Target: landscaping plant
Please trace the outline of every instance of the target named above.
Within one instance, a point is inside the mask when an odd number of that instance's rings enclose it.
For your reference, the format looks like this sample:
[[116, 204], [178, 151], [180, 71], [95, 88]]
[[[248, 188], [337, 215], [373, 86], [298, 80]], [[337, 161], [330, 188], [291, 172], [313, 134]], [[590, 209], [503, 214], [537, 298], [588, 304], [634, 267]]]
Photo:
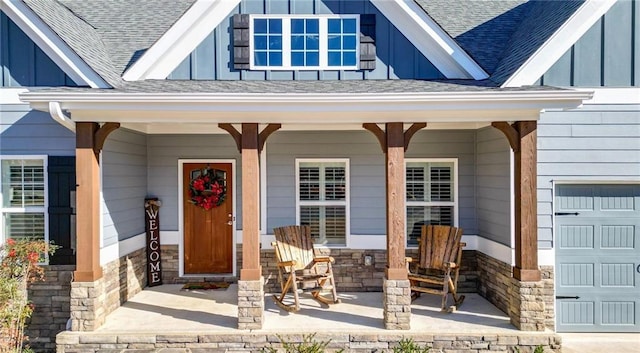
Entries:
[[[279, 334], [277, 337], [281, 342], [282, 348], [267, 347], [263, 348], [263, 352], [274, 353], [282, 352], [289, 353], [324, 353], [326, 348], [331, 341], [324, 341], [318, 342], [314, 340], [315, 334], [305, 335], [304, 334], [302, 342], [298, 343], [293, 343], [285, 341]], [[344, 350], [339, 350], [338, 353], [343, 351]]]
[[404, 338], [399, 341], [397, 346], [393, 348], [393, 353], [426, 353], [432, 348], [428, 347], [422, 347], [415, 342], [412, 338]]

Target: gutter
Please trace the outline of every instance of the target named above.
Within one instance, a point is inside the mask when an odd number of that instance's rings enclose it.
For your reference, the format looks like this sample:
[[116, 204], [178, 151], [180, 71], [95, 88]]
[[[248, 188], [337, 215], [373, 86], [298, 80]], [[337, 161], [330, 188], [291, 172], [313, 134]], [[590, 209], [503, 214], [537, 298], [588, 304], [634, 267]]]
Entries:
[[75, 122], [73, 122], [69, 116], [65, 115], [61, 108], [60, 102], [55, 101], [49, 101], [49, 112], [51, 116], [54, 120], [60, 124], [75, 133]]

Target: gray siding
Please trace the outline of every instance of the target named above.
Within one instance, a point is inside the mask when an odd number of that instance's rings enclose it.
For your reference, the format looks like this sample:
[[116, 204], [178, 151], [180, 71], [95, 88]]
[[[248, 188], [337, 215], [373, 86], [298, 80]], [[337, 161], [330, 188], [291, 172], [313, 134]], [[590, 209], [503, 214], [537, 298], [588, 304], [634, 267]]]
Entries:
[[147, 157], [146, 136], [139, 133], [121, 128], [110, 134], [105, 143], [102, 154], [102, 168], [103, 218], [103, 231], [104, 247], [142, 233], [145, 231], [143, 207], [147, 189]]
[[233, 69], [233, 62], [232, 20], [230, 15], [169, 75], [168, 79], [271, 80], [299, 80], [396, 79], [435, 79], [444, 77], [368, 0], [333, 1], [323, 0], [243, 0], [235, 13], [252, 14], [376, 14], [376, 35], [375, 42], [377, 55], [376, 69], [371, 71], [243, 71]]
[[606, 181], [633, 180], [640, 182], [640, 121], [639, 117], [640, 105], [587, 105], [580, 109], [562, 112], [550, 111], [542, 113], [538, 131], [538, 212], [539, 244], [540, 248], [549, 248], [553, 245], [552, 230], [552, 195], [553, 181], [558, 180], [587, 181], [585, 180]]
[[545, 85], [595, 87], [601, 86], [614, 87], [621, 87], [640, 86], [640, 72], [639, 68], [640, 60], [640, 0], [622, 0], [615, 3], [608, 12], [601, 18], [565, 53], [563, 57], [542, 76], [540, 83]]
[[476, 131], [477, 143], [476, 178], [477, 186], [476, 200], [477, 210], [478, 235], [511, 247], [510, 204], [510, 147], [504, 135], [495, 128], [489, 127]]
[[0, 13], [0, 62], [2, 69], [0, 73], [0, 87], [41, 86], [77, 86], [74, 82], [11, 20], [4, 13]]
[[28, 105], [0, 105], [0, 153], [4, 155], [32, 155], [36, 154], [58, 156], [71, 156], [75, 155], [75, 137], [74, 133], [54, 121], [48, 113], [44, 112], [31, 110]]
[[[350, 233], [356, 235], [386, 235], [385, 208], [385, 177], [384, 156], [375, 137], [367, 131], [315, 131], [313, 132], [277, 132], [269, 138], [267, 150], [267, 207], [268, 211], [267, 232], [271, 234], [274, 227], [295, 223], [295, 158], [348, 158], [350, 171], [350, 200], [351, 226]], [[467, 234], [474, 234], [477, 230], [475, 225], [474, 168], [475, 151], [474, 142], [474, 131], [461, 130], [457, 131], [422, 131], [415, 135], [407, 153], [406, 158], [458, 158], [459, 184], [460, 224]]]
[[242, 224], [241, 211], [242, 207], [241, 200], [242, 195], [241, 180], [241, 160], [234, 141], [228, 134], [219, 134], [217, 135], [148, 135], [147, 140], [148, 171], [147, 171], [148, 195], [159, 198], [162, 202], [160, 212], [161, 230], [170, 231], [175, 231], [179, 229], [178, 220], [179, 205], [178, 198], [178, 159], [232, 159], [236, 160], [235, 190], [236, 194], [236, 223], [239, 229]]

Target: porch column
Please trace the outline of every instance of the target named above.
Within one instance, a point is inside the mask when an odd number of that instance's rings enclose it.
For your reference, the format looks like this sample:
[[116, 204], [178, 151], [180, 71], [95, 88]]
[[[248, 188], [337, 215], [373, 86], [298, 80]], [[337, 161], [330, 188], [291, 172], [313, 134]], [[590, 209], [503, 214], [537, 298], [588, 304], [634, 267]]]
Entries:
[[260, 213], [259, 203], [260, 187], [259, 164], [259, 139], [257, 123], [243, 123], [241, 139], [242, 171], [242, 227], [243, 231], [242, 260], [242, 268], [240, 272], [240, 279], [238, 285], [238, 328], [243, 329], [260, 329], [264, 320], [264, 282], [261, 271], [260, 258], [260, 233], [259, 229]]
[[509, 290], [510, 321], [521, 330], [530, 331], [541, 331], [545, 329], [544, 316], [545, 307], [543, 295], [544, 284], [541, 280], [541, 273], [538, 266], [537, 221], [537, 121], [518, 121], [511, 125], [505, 122], [495, 122], [491, 125], [504, 133], [508, 140], [514, 153], [515, 225], [515, 265], [513, 269], [513, 276]]
[[77, 188], [76, 194], [77, 202], [76, 224], [77, 234], [76, 269], [72, 285], [70, 298], [72, 331], [92, 331], [101, 326], [106, 315], [106, 305], [102, 269], [100, 265], [100, 205], [99, 154], [108, 135], [120, 126], [116, 123], [106, 123], [101, 127], [95, 122], [78, 122], [76, 126], [76, 172]]

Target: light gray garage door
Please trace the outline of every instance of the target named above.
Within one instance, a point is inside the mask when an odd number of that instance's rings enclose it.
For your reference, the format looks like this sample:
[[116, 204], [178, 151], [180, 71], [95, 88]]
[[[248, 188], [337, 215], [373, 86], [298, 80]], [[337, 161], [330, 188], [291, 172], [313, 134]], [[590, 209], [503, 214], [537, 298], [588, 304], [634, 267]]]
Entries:
[[640, 332], [640, 221], [640, 185], [558, 185], [556, 192], [555, 204], [556, 260], [556, 301], [557, 331], [562, 332]]

